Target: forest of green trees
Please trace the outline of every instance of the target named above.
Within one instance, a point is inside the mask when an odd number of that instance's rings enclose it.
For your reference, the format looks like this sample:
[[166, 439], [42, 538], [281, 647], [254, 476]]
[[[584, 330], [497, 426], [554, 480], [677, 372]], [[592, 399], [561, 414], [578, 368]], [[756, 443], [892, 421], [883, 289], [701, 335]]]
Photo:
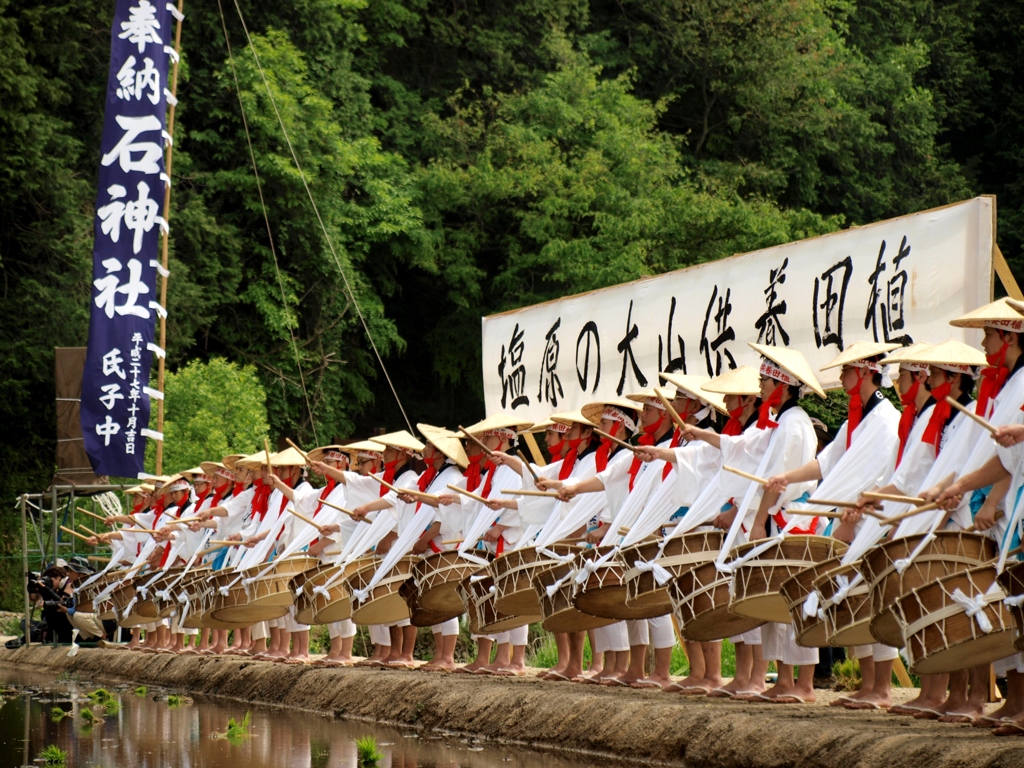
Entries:
[[[1000, 245], [1016, 271], [1024, 264], [1024, 3], [1020, 0], [687, 0], [301, 0], [273, 3], [238, 2], [329, 234], [411, 419], [451, 425], [482, 417], [479, 334], [481, 315], [982, 194], [998, 195]], [[270, 434], [325, 441], [403, 425], [295, 168], [232, 1], [187, 0], [174, 156], [168, 365], [219, 357], [254, 367], [267, 395]], [[54, 467], [53, 347], [86, 343], [94, 200], [109, 52], [112, 0], [0, 0], [0, 371], [0, 455], [4, 504], [18, 492], [45, 488]], [[277, 278], [235, 89], [237, 75], [283, 280]], [[229, 63], [220, 5], [236, 66]]]

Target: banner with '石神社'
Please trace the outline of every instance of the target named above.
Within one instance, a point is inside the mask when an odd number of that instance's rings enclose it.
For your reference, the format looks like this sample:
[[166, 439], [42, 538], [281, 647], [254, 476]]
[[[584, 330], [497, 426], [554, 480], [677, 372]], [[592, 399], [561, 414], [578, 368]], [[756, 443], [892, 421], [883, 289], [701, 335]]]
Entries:
[[[483, 370], [486, 412], [511, 411], [533, 421], [600, 399], [619, 396], [660, 384], [657, 373], [669, 370], [714, 377], [729, 368], [760, 363], [749, 342], [798, 348], [816, 371], [857, 340], [937, 343], [953, 337], [976, 344], [979, 332], [951, 327], [948, 321], [991, 301], [995, 211], [993, 198], [980, 197], [949, 206], [720, 260], [649, 278], [483, 318]], [[825, 387], [838, 387], [836, 370], [819, 373]]]
[[148, 387], [152, 354], [164, 355], [154, 343], [155, 318], [165, 310], [159, 304], [156, 283], [159, 241], [165, 222], [161, 216], [167, 179], [164, 165], [165, 117], [170, 94], [166, 86], [169, 60], [174, 55], [172, 35], [175, 7], [165, 0], [116, 0], [111, 37], [111, 51], [100, 158], [99, 185], [94, 220], [94, 255], [88, 347], [81, 392], [81, 422], [85, 446], [96, 475], [135, 477], [143, 471], [145, 437], [163, 438], [149, 429], [150, 397], [162, 395]]

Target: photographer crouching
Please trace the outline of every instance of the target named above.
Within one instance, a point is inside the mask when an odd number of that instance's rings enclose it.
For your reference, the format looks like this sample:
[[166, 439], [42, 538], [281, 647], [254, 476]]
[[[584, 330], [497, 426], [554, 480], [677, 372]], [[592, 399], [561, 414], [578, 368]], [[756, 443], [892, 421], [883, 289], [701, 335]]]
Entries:
[[28, 587], [29, 595], [42, 610], [42, 617], [48, 629], [49, 639], [62, 643], [72, 643], [72, 629], [79, 629], [81, 641], [94, 642], [103, 640], [106, 634], [103, 624], [96, 614], [77, 610], [75, 606], [74, 585], [92, 572], [90, 568], [76, 558], [69, 563], [61, 560], [50, 566], [37, 578], [30, 577]]

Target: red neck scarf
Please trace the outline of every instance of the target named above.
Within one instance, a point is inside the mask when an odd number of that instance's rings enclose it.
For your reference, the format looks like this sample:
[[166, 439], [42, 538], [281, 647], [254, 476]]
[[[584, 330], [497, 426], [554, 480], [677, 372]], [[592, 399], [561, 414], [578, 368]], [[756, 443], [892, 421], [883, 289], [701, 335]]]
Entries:
[[743, 430], [743, 425], [740, 418], [744, 409], [742, 405], [730, 411], [729, 412], [729, 419], [721, 433], [722, 435], [731, 436], [737, 436], [742, 434]]
[[226, 483], [215, 489], [211, 503], [211, 508], [219, 506], [221, 501], [227, 492], [232, 487], [232, 483]]
[[[613, 444], [612, 441], [606, 438], [601, 438], [599, 446], [595, 454], [596, 467], [598, 472], [602, 472], [606, 469]], [[619, 431], [621, 422], [615, 422], [611, 432], [609, 434], [615, 437]]]
[[[398, 462], [398, 458], [394, 461], [385, 463], [382, 479], [389, 484], [393, 484], [394, 479], [396, 472], [396, 466]], [[379, 496], [383, 497], [390, 490], [381, 484]]]
[[[646, 446], [655, 445], [656, 439], [654, 436], [664, 423], [665, 417], [665, 413], [661, 412], [657, 421], [650, 425], [643, 427], [642, 434], [638, 440], [639, 445]], [[629, 483], [629, 491], [633, 490], [636, 477], [643, 462], [639, 458], [634, 456], [629, 471], [630, 478]]]
[[145, 508], [146, 504], [145, 502], [136, 502], [132, 510], [131, 514], [134, 515], [139, 513]]
[[1008, 342], [1004, 341], [999, 351], [986, 358], [990, 366], [981, 370], [981, 381], [975, 413], [980, 416], [987, 418], [988, 414], [989, 401], [998, 395], [1005, 383], [1009, 375], [1009, 369], [1006, 365], [1005, 360], [1008, 349]]
[[858, 367], [857, 381], [853, 388], [846, 393], [849, 395], [847, 425], [846, 448], [850, 447], [853, 433], [861, 421], [863, 413], [863, 404], [860, 389], [864, 376]]
[[235, 482], [232, 486], [232, 498], [238, 495], [245, 490], [245, 484], [241, 482]]
[[164, 497], [160, 497], [153, 502], [152, 507], [155, 513], [152, 525], [154, 531], [157, 527], [157, 523], [165, 510], [165, 502]]
[[258, 517], [262, 521], [267, 513], [271, 488], [261, 477], [254, 482], [255, 490], [251, 505], [252, 509], [252, 517]]
[[575, 465], [578, 455], [578, 449], [583, 438], [565, 441], [562, 442], [568, 442], [568, 450], [563, 458], [561, 467], [559, 469], [559, 480], [565, 480], [571, 473]]
[[[679, 447], [682, 442], [682, 433], [679, 429], [675, 429], [671, 440], [670, 447], [673, 448]], [[671, 462], [666, 462], [662, 474], [662, 481], [664, 481], [672, 471], [675, 465]]]
[[486, 498], [489, 498], [492, 490], [492, 484], [496, 468], [496, 466], [489, 459], [484, 465], [483, 471], [486, 473], [486, 477], [483, 488], [480, 495]]
[[935, 448], [936, 456], [939, 452], [943, 430], [950, 416], [951, 408], [946, 399], [951, 390], [951, 383], [947, 382], [932, 389], [931, 394], [935, 401], [929, 421], [921, 442], [932, 444]]
[[899, 447], [896, 467], [901, 463], [908, 438], [918, 413], [916, 399], [920, 389], [920, 382], [915, 375], [913, 383], [907, 392], [901, 395], [902, 411], [898, 429], [899, 441]]
[[337, 485], [337, 481], [330, 477], [326, 477], [326, 486], [322, 490], [319, 496], [320, 500], [315, 509], [313, 514], [314, 518], [323, 506], [322, 500], [326, 499], [333, 491]]
[[[420, 492], [425, 492], [437, 475], [439, 471], [435, 465], [431, 462], [418, 479], [417, 485]], [[422, 505], [422, 501], [418, 501], [415, 508], [417, 512]]]
[[469, 465], [465, 471], [466, 483], [466, 489], [471, 492], [475, 492], [481, 482], [481, 464], [485, 454], [480, 453], [473, 456], [469, 457]]
[[777, 409], [781, 406], [783, 394], [787, 385], [783, 382], [778, 382], [775, 388], [769, 397], [763, 401], [759, 408], [758, 419], [756, 425], [758, 429], [773, 428], [778, 427], [778, 423], [771, 419], [771, 412], [773, 407]]

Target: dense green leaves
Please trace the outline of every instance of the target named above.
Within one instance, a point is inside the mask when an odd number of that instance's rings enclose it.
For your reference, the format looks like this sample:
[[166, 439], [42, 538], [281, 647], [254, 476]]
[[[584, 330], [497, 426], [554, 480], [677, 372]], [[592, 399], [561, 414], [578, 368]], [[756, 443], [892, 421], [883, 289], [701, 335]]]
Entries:
[[[431, 0], [302, 0], [292, 4], [241, 3], [252, 40], [247, 39], [231, 2], [223, 4], [235, 64], [231, 66], [217, 3], [188, 6], [175, 141], [168, 365], [189, 392], [206, 387], [210, 409], [169, 413], [168, 471], [193, 463], [202, 451], [247, 450], [264, 429], [205, 431], [225, 413], [210, 387], [263, 386], [270, 435], [324, 442], [403, 424], [356, 310], [355, 297], [412, 422], [455, 423], [480, 416], [479, 316], [987, 192], [1000, 194], [1000, 243], [1016, 266], [1024, 237], [1024, 95], [1020, 75], [1023, 3], [988, 0], [497, 0], [442, 3]], [[0, 456], [6, 465], [2, 497], [48, 482], [53, 447], [52, 347], [85, 344], [95, 184], [112, 4], [107, 0], [0, 0], [0, 257], [4, 300], [0, 323]], [[247, 366], [230, 374], [219, 357]]]

